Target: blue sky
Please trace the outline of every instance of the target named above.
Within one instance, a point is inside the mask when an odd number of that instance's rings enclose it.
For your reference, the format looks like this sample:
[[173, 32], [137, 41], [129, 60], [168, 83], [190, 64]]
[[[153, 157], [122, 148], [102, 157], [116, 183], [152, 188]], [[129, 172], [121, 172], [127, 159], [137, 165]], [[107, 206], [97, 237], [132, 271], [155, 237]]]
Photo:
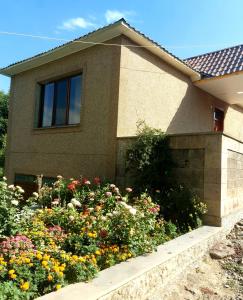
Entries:
[[[0, 22], [0, 68], [15, 62], [24, 59], [63, 43], [64, 42], [3, 34], [3, 32], [20, 33], [53, 37], [59, 39], [72, 39], [123, 17], [132, 25], [159, 43], [177, 56], [183, 58], [243, 43], [243, 0], [205, 0], [201, 1], [189, 0], [136, 0], [110, 1], [92, 0], [86, 1], [76, 0], [0, 0], [1, 15]], [[9, 91], [9, 79], [0, 75], [0, 90]]]

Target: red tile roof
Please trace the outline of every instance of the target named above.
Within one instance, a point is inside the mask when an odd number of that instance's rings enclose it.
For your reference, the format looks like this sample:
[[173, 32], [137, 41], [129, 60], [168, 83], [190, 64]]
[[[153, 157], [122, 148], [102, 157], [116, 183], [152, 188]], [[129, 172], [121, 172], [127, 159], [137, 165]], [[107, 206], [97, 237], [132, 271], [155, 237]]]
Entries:
[[189, 58], [184, 60], [190, 67], [199, 72], [203, 75], [211, 77], [229, 74], [235, 72], [243, 70], [243, 45], [236, 46], [212, 52]]

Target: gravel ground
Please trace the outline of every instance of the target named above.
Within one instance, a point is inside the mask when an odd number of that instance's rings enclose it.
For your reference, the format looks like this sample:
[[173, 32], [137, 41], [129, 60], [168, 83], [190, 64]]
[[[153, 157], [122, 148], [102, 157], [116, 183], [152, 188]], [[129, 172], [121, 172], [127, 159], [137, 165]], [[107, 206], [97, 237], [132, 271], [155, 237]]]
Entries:
[[242, 220], [236, 224], [234, 228], [224, 241], [214, 246], [206, 256], [197, 264], [188, 269], [181, 280], [172, 285], [168, 286], [167, 292], [162, 297], [156, 296], [151, 300], [200, 300], [243, 300], [243, 220]]

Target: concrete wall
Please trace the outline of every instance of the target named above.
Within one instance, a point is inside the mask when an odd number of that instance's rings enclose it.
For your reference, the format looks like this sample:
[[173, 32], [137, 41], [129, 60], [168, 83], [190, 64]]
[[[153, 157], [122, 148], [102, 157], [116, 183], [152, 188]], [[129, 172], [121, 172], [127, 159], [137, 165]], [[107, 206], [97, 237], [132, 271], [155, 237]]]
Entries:
[[[213, 105], [221, 102], [193, 85], [190, 78], [180, 72], [153, 55], [148, 50], [141, 48], [131, 48], [123, 46], [121, 52], [120, 88], [119, 91], [119, 104], [117, 137], [135, 136], [136, 132], [136, 124], [139, 119], [145, 120], [147, 124], [152, 127], [159, 128], [168, 133], [209, 132], [213, 130]], [[133, 42], [124, 37], [122, 41], [123, 44], [131, 44]]]
[[[208, 211], [204, 219], [206, 224], [220, 226], [224, 223], [224, 219], [230, 214], [235, 212], [243, 208], [243, 143], [219, 133], [203, 134], [192, 134], [170, 135], [170, 145], [172, 149], [173, 158], [177, 165], [174, 171], [174, 173], [179, 182], [184, 183], [192, 188], [199, 196], [203, 202], [207, 204]], [[117, 181], [121, 186], [129, 185], [130, 181], [125, 172], [125, 157], [127, 149], [131, 146], [135, 139], [136, 138], [118, 138], [116, 173], [117, 175]]]
[[240, 141], [229, 137], [224, 135], [222, 138], [222, 161], [221, 186], [221, 199], [222, 203], [221, 212], [224, 215], [228, 215], [235, 211], [243, 208], [243, 143]]
[[[20, 173], [37, 175], [41, 173], [47, 176], [55, 176], [60, 173], [65, 176], [72, 177], [82, 174], [86, 176], [95, 176], [100, 175], [110, 178], [114, 178], [115, 166], [115, 147], [118, 93], [120, 54], [120, 47], [114, 47], [96, 46], [91, 48], [29, 71], [19, 74], [12, 79], [8, 139], [6, 171], [9, 181], [13, 181], [14, 173]], [[63, 77], [82, 71], [83, 73], [83, 87], [80, 125], [64, 128], [34, 129], [34, 116], [36, 101], [38, 94], [38, 83]], [[120, 37], [108, 42], [120, 43]]]

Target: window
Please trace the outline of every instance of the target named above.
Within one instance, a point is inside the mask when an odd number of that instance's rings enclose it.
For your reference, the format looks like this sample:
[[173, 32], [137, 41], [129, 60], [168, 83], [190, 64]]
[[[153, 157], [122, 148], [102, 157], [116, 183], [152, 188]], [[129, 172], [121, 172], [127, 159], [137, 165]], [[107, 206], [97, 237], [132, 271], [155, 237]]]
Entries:
[[214, 110], [214, 131], [217, 132], [223, 132], [224, 128], [224, 111], [220, 109], [216, 108]]
[[78, 75], [67, 78], [41, 85], [41, 100], [40, 107], [39, 122], [38, 127], [48, 127], [57, 126], [74, 125], [80, 123], [80, 113], [81, 103], [82, 75]]

